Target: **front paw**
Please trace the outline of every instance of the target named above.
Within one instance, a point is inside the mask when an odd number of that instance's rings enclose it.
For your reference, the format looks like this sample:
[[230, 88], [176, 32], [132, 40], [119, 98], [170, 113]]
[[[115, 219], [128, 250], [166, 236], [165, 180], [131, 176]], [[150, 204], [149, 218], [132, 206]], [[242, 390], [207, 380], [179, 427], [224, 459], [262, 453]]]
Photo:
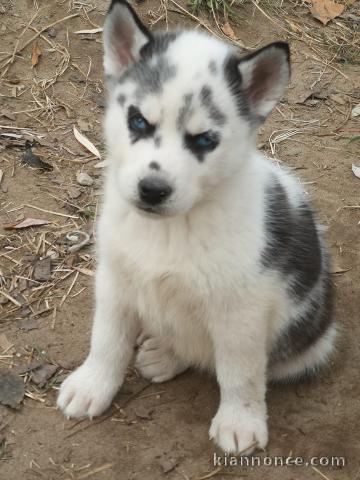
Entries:
[[120, 385], [114, 381], [102, 370], [95, 366], [89, 365], [86, 362], [65, 379], [61, 386], [60, 393], [57, 401], [57, 405], [62, 411], [67, 418], [75, 418], [88, 417], [91, 419], [96, 416], [101, 415], [110, 405]]
[[248, 409], [238, 405], [220, 405], [219, 409], [212, 421], [209, 433], [211, 439], [225, 452], [244, 455], [249, 455], [257, 448], [265, 448], [268, 440], [267, 424], [266, 419], [266, 414], [262, 411], [255, 413], [253, 409]]

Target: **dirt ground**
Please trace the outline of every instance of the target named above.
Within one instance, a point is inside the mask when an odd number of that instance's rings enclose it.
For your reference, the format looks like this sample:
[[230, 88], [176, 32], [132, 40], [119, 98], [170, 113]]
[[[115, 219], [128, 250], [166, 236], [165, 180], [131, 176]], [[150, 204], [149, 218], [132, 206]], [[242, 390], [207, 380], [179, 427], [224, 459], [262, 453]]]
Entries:
[[[343, 15], [325, 26], [312, 18], [306, 3], [285, 1], [248, 2], [235, 8], [226, 33], [241, 45], [251, 49], [279, 38], [291, 42], [293, 75], [289, 90], [260, 133], [259, 147], [269, 155], [292, 167], [317, 207], [333, 256], [333, 278], [336, 288], [336, 317], [343, 330], [338, 353], [329, 371], [311, 383], [268, 388], [270, 442], [264, 456], [344, 456], [347, 464], [341, 468], [323, 466], [289, 467], [219, 468], [213, 465], [214, 446], [208, 439], [209, 423], [216, 410], [219, 396], [215, 380], [191, 371], [166, 384], [148, 385], [130, 368], [126, 383], [108, 414], [94, 421], [67, 421], [55, 407], [57, 391], [64, 376], [82, 362], [88, 350], [93, 306], [94, 238], [93, 227], [101, 197], [101, 161], [74, 139], [73, 125], [104, 154], [101, 122], [104, 110], [101, 33], [81, 34], [76, 31], [102, 26], [108, 2], [103, 0], [60, 1], [0, 0], [0, 292], [0, 343], [0, 371], [19, 375], [25, 386], [25, 397], [16, 410], [0, 404], [0, 478], [6, 480], [32, 479], [104, 479], [191, 480], [213, 478], [301, 480], [314, 479], [360, 479], [360, 451], [359, 312], [360, 306], [359, 203], [360, 181], [352, 172], [352, 164], [360, 164], [360, 117], [351, 118], [351, 111], [360, 101], [359, 4], [348, 5]], [[136, 6], [144, 21], [154, 29], [178, 26], [199, 28], [199, 21], [185, 13], [186, 2], [144, 0]], [[52, 166], [52, 171], [35, 168], [23, 162], [26, 139], [33, 153]], [[68, 251], [76, 242], [65, 235], [77, 230], [91, 233], [90, 244], [77, 252]], [[4, 226], [28, 217], [53, 222], [26, 229], [5, 230]], [[203, 11], [198, 18], [217, 35], [224, 38], [212, 16]], [[78, 171], [88, 172], [93, 182], [92, 186], [79, 186], [76, 177]], [[52, 255], [51, 264], [40, 260]], [[28, 149], [26, 159], [34, 160]]]

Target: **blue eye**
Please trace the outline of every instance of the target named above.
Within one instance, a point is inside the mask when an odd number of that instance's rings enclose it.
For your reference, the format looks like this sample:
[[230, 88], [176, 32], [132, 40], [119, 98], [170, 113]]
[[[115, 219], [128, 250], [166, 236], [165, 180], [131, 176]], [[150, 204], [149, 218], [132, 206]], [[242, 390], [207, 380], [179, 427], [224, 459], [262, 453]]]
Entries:
[[146, 130], [148, 125], [145, 119], [139, 114], [136, 115], [130, 118], [130, 127], [134, 130], [140, 132], [142, 132]]
[[143, 116], [137, 107], [130, 105], [128, 112], [128, 119], [127, 117], [129, 131], [130, 133], [130, 137], [133, 142], [151, 137], [154, 133], [157, 125], [151, 125]]
[[198, 160], [202, 162], [206, 153], [210, 152], [216, 149], [219, 143], [220, 139], [219, 135], [215, 132], [210, 130], [196, 135], [192, 135], [188, 133], [185, 134], [185, 146], [194, 153]]
[[194, 138], [194, 145], [198, 148], [202, 150], [213, 150], [217, 145], [217, 139], [209, 133], [205, 133], [197, 135]]

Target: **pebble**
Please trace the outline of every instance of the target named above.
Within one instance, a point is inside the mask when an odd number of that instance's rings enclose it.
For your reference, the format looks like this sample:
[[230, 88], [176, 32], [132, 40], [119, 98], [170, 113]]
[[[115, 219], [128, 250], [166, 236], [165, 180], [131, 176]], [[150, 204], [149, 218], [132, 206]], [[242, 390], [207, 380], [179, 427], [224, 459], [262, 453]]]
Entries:
[[76, 179], [79, 184], [83, 186], [90, 186], [94, 183], [94, 179], [87, 173], [83, 171], [79, 171], [76, 175]]

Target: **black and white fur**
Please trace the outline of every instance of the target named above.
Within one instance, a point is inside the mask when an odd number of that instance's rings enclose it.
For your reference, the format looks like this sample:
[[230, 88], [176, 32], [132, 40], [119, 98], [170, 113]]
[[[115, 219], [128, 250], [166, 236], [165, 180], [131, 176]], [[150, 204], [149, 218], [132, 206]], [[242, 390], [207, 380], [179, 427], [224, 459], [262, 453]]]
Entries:
[[57, 404], [67, 417], [97, 416], [107, 409], [121, 384], [137, 343], [136, 366], [143, 376], [157, 383], [169, 380], [190, 367], [212, 370], [216, 375], [221, 393], [220, 406], [211, 424], [210, 436], [225, 451], [250, 453], [254, 442], [264, 448], [268, 440], [265, 396], [267, 381], [293, 379], [316, 371], [325, 364], [333, 350], [336, 328], [331, 318], [331, 293], [328, 256], [315, 216], [297, 180], [267, 159], [255, 149], [257, 130], [281, 96], [289, 81], [289, 50], [287, 44], [278, 41], [243, 58], [229, 45], [196, 31], [151, 34], [141, 23], [126, 1], [113, 0], [104, 27], [104, 63], [109, 89], [109, 98], [105, 126], [109, 160], [104, 203], [98, 229], [98, 267], [96, 279], [96, 306], [90, 353], [85, 361], [62, 385]]

